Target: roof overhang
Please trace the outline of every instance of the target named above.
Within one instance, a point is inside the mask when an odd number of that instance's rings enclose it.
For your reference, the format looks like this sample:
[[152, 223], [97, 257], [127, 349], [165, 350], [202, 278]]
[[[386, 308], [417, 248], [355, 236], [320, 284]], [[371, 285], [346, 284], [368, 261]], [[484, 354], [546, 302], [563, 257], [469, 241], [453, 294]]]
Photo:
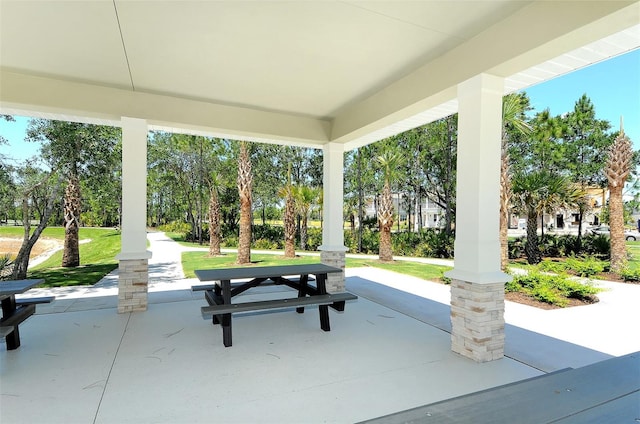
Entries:
[[[328, 142], [344, 144], [346, 150], [361, 146], [457, 112], [456, 90], [459, 83], [484, 72], [505, 78], [505, 94], [510, 93], [640, 47], [640, 1], [583, 1], [483, 2], [483, 18], [474, 20], [461, 11], [477, 2], [347, 2], [348, 8], [337, 2], [306, 2], [310, 8], [293, 5], [289, 16], [281, 16], [287, 3], [271, 2], [277, 10], [259, 9], [288, 28], [291, 21], [303, 23], [315, 22], [308, 13], [323, 13], [334, 20], [346, 13], [341, 26], [332, 21], [330, 31], [343, 31], [351, 19], [359, 34], [374, 34], [376, 23], [385, 34], [406, 31], [405, 38], [398, 36], [396, 43], [418, 42], [428, 29], [433, 36], [435, 23], [420, 26], [422, 21], [410, 19], [413, 12], [436, 13], [445, 3], [459, 7], [441, 10], [443, 19], [449, 19], [455, 29], [442, 36], [442, 40], [410, 51], [397, 44], [398, 53], [374, 36], [356, 38], [360, 44], [357, 49], [348, 45], [348, 33], [340, 33], [340, 40], [330, 39], [323, 25], [307, 29], [293, 24], [293, 30], [302, 40], [272, 46], [273, 61], [294, 59], [287, 67], [305, 59], [317, 67], [328, 54], [322, 49], [332, 47], [342, 76], [352, 85], [365, 80], [358, 90], [339, 92], [340, 77], [322, 78], [331, 70], [299, 67], [288, 85], [277, 72], [285, 72], [279, 63], [270, 63], [270, 55], [261, 54], [263, 73], [258, 66], [252, 74], [241, 71], [246, 88], [233, 79], [233, 72], [220, 74], [220, 80], [211, 80], [225, 100], [213, 98], [216, 92], [201, 84], [206, 95], [194, 96], [190, 85], [185, 82], [191, 71], [196, 82], [203, 78], [198, 67], [198, 51], [212, 44], [207, 27], [197, 28], [191, 42], [202, 40], [202, 46], [178, 45], [186, 73], [173, 76], [157, 63], [163, 46], [150, 46], [146, 52], [134, 32], [137, 13], [173, 14], [179, 23], [182, 10], [180, 1], [134, 7], [131, 2], [88, 2], [99, 9], [93, 27], [103, 26], [109, 30], [89, 34], [96, 47], [110, 38], [125, 45], [129, 71], [119, 80], [108, 75], [122, 73], [122, 58], [115, 53], [93, 58], [110, 69], [87, 68], [81, 78], [77, 75], [83, 63], [57, 56], [56, 61], [71, 60], [65, 66], [36, 56], [30, 49], [35, 41], [69, 42], [69, 58], [80, 57], [83, 48], [68, 41], [80, 36], [73, 27], [46, 27], [30, 26], [31, 38], [20, 37], [19, 25], [6, 24], [35, 16], [40, 3], [1, 0], [0, 113], [118, 125], [122, 116], [145, 119], [153, 129], [320, 148]], [[226, 15], [216, 36], [229, 38], [214, 45], [233, 46], [239, 36], [231, 26], [251, 19], [259, 3], [237, 6], [237, 2], [205, 2], [207, 12]], [[361, 49], [371, 55], [386, 54], [385, 60], [399, 65], [368, 79], [367, 74], [376, 72], [375, 68], [361, 69], [362, 64], [375, 64], [379, 58], [358, 56]], [[78, 3], [52, 1], [58, 7], [50, 11], [79, 20]], [[225, 63], [245, 63], [245, 51], [230, 48], [223, 50]], [[260, 40], [256, 28], [248, 28], [238, 45], [249, 49]], [[161, 43], [170, 43], [172, 27], [167, 20], [156, 25], [164, 25]], [[466, 25], [453, 25], [456, 10]], [[276, 89], [258, 93], [261, 84]], [[174, 36], [180, 41], [186, 28], [178, 26], [182, 32]], [[164, 58], [171, 69], [173, 58]], [[307, 98], [315, 96], [319, 107]], [[113, 8], [119, 13], [114, 24]], [[152, 31], [140, 22], [141, 30]], [[352, 54], [354, 64], [346, 63]], [[118, 36], [109, 31], [118, 28]], [[227, 84], [236, 88], [225, 91]], [[197, 14], [188, 16], [197, 21]], [[312, 42], [324, 38], [324, 43]]]

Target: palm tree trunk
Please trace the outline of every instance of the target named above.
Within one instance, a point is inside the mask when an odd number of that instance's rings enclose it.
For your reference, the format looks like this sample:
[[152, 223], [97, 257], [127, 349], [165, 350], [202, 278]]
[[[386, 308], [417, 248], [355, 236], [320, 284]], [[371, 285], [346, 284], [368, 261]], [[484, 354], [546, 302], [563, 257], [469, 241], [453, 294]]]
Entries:
[[221, 247], [221, 230], [220, 205], [216, 189], [212, 188], [210, 191], [209, 214], [209, 256], [217, 256], [221, 255], [220, 245]]
[[391, 229], [393, 225], [393, 205], [390, 186], [387, 180], [384, 186], [381, 198], [380, 208], [378, 217], [380, 229], [379, 252], [379, 261], [393, 261], [393, 255], [391, 241]]
[[505, 272], [507, 269], [509, 264], [508, 247], [508, 231], [509, 209], [509, 205], [511, 194], [511, 181], [509, 171], [509, 157], [507, 151], [506, 135], [504, 133], [503, 138], [501, 155], [500, 200], [500, 216], [499, 223], [500, 229], [499, 234], [501, 250], [501, 269]]
[[[609, 207], [610, 209], [610, 224], [611, 262], [611, 271], [618, 273], [624, 269], [627, 263], [627, 255], [624, 232], [623, 209], [623, 204], [622, 193], [623, 185], [619, 185], [615, 187], [610, 187]], [[616, 231], [616, 229], [622, 229], [622, 231]]]
[[300, 249], [304, 251], [305, 250], [307, 250], [307, 239], [308, 217], [306, 211], [302, 217], [302, 222], [300, 236]]
[[500, 216], [500, 233], [501, 259], [501, 268], [504, 272], [508, 268], [509, 264], [508, 247], [508, 211], [504, 211], [501, 205]]
[[284, 256], [287, 258], [295, 258], [295, 236], [296, 232], [295, 207], [295, 202], [291, 191], [291, 187], [289, 187], [289, 192], [286, 199], [285, 206], [284, 221], [285, 243], [285, 249]]
[[238, 168], [238, 177], [237, 182], [240, 200], [240, 210], [239, 233], [238, 249], [237, 264], [247, 264], [251, 262], [251, 229], [252, 179], [251, 164], [246, 143], [241, 141], [240, 148], [240, 152]]
[[611, 253], [611, 271], [620, 273], [626, 265], [627, 260], [624, 230], [623, 202], [622, 195], [624, 184], [630, 172], [634, 154], [630, 139], [625, 135], [621, 118], [620, 129], [620, 133], [610, 148], [606, 169], [606, 173], [610, 192], [609, 202], [610, 212], [610, 231]]
[[64, 204], [65, 232], [64, 249], [61, 267], [76, 267], [80, 265], [79, 240], [80, 200], [80, 187], [77, 175], [70, 175], [65, 192]]
[[525, 246], [525, 253], [529, 264], [536, 264], [540, 262], [540, 252], [538, 247], [537, 226], [537, 214], [529, 212], [527, 216], [527, 238]]

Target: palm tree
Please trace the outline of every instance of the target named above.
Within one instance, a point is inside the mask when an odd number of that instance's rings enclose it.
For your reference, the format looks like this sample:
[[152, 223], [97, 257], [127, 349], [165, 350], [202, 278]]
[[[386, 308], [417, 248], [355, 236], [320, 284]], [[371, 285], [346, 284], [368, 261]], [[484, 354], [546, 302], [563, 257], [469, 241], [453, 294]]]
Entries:
[[279, 191], [279, 195], [285, 200], [285, 206], [283, 219], [285, 242], [285, 249], [284, 256], [287, 258], [294, 258], [295, 256], [296, 215], [296, 208], [294, 188], [291, 182], [291, 165], [289, 164], [287, 179], [287, 184]]
[[395, 153], [389, 150], [382, 155], [377, 157], [377, 161], [382, 168], [384, 183], [378, 211], [378, 219], [380, 232], [379, 249], [379, 260], [384, 261], [393, 261], [393, 256], [391, 240], [391, 229], [394, 222], [393, 220], [394, 210], [391, 191], [391, 180], [394, 178], [402, 157], [399, 153]]
[[541, 256], [538, 245], [537, 229], [538, 217], [545, 212], [549, 212], [556, 208], [575, 203], [580, 198], [581, 193], [571, 185], [565, 177], [550, 173], [547, 169], [528, 173], [521, 173], [514, 176], [512, 188], [514, 208], [527, 216], [527, 237], [525, 247], [528, 264], [535, 264], [541, 261]]
[[252, 192], [252, 177], [251, 162], [246, 141], [240, 141], [240, 151], [238, 163], [238, 172], [237, 183], [240, 201], [240, 210], [239, 233], [237, 264], [247, 264], [251, 262], [251, 238]]
[[210, 181], [209, 221], [209, 256], [217, 256], [221, 255], [221, 208], [218, 195], [219, 179], [216, 173]]
[[633, 153], [631, 141], [624, 133], [623, 124], [621, 118], [620, 132], [614, 141], [609, 150], [605, 172], [608, 180], [609, 196], [609, 214], [611, 253], [611, 271], [618, 273], [625, 267], [627, 259], [624, 231], [623, 204], [622, 193], [625, 182], [629, 174], [633, 158]]
[[307, 250], [307, 239], [308, 219], [311, 209], [311, 208], [316, 201], [319, 195], [319, 191], [318, 190], [308, 186], [297, 186], [294, 191], [297, 210], [302, 219], [300, 230], [300, 250]]
[[525, 94], [509, 94], [503, 98], [502, 111], [502, 135], [501, 158], [501, 172], [500, 185], [501, 189], [500, 202], [500, 218], [499, 222], [500, 228], [501, 260], [501, 266], [502, 270], [506, 270], [509, 262], [508, 251], [508, 227], [510, 208], [510, 203], [512, 194], [511, 183], [510, 160], [508, 151], [509, 147], [509, 129], [512, 129], [521, 134], [528, 134], [532, 129], [525, 120], [525, 113], [528, 108], [528, 99]]

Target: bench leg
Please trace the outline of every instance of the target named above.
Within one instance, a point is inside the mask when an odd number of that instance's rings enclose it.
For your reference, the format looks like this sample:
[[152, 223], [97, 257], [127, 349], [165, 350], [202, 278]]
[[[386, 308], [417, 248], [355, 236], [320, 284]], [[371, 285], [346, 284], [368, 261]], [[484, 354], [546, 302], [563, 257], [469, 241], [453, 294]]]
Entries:
[[[205, 290], [205, 298], [210, 306], [218, 305], [223, 304], [223, 300], [220, 289], [217, 285], [215, 290]], [[220, 315], [212, 315], [212, 325], [220, 324]]]
[[[6, 320], [15, 314], [17, 311], [15, 296], [11, 296], [2, 300], [1, 303], [3, 316], [2, 321]], [[6, 342], [7, 350], [14, 350], [21, 346], [20, 345], [19, 322], [18, 322], [13, 325], [13, 330], [11, 333], [7, 334], [5, 338]], [[35, 306], [32, 307], [35, 309]]]
[[319, 305], [319, 309], [320, 319], [321, 329], [325, 331], [330, 331], [330, 323], [329, 319], [328, 306], [326, 305]]
[[[328, 307], [327, 305], [319, 305], [319, 313], [321, 328], [324, 331], [330, 331], [330, 325]], [[317, 282], [317, 286], [318, 294], [323, 295], [327, 294], [326, 287], [326, 282], [327, 274], [316, 274]]]
[[334, 302], [334, 303], [330, 305], [334, 310], [342, 312], [345, 310], [345, 301], [337, 301], [339, 302]]
[[[226, 348], [232, 346], [232, 314], [223, 314], [221, 317], [221, 322], [223, 333], [223, 343]], [[222, 292], [222, 298], [223, 304], [227, 305], [231, 304], [231, 285], [230, 280], [221, 280]]]
[[6, 336], [5, 341], [6, 339], [7, 350], [14, 350], [20, 347], [21, 343], [20, 340], [19, 327], [17, 324], [14, 328], [13, 332], [10, 333]]
[[[224, 315], [223, 316], [222, 324], [223, 334], [223, 343], [225, 347], [229, 347], [232, 346], [232, 337], [231, 318], [231, 314], [226, 314]], [[229, 322], [225, 322], [225, 318], [227, 318]]]
[[[307, 288], [308, 282], [308, 275], [301, 275], [301, 277], [299, 283], [298, 297], [306, 297], [308, 292]], [[296, 308], [296, 313], [304, 313], [304, 307], [300, 307]]]

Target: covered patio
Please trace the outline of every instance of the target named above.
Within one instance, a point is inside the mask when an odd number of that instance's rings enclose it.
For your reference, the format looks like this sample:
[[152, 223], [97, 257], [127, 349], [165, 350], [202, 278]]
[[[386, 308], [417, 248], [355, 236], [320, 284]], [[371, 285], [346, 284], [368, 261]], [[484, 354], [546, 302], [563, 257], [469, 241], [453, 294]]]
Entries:
[[[118, 256], [120, 269], [118, 312], [145, 311], [148, 304], [148, 252], [146, 248], [146, 150], [148, 130], [162, 130], [269, 143], [291, 144], [324, 150], [324, 190], [322, 262], [344, 268], [343, 211], [343, 152], [458, 112], [456, 268], [448, 274], [452, 281], [452, 350], [480, 362], [500, 359], [504, 353], [504, 282], [510, 278], [500, 271], [498, 213], [502, 96], [640, 46], [640, 1], [553, 2], [545, 1], [434, 2], [172, 2], [132, 2], [115, 0], [88, 2], [1, 2], [0, 112], [121, 126], [123, 139], [122, 250]], [[333, 274], [327, 282], [328, 291], [344, 291], [344, 275]]]
[[[498, 225], [501, 96], [640, 46], [640, 1], [337, 2], [131, 2], [125, 1], [41, 2], [1, 0], [0, 5], [0, 113], [107, 124], [123, 128], [123, 217], [117, 307], [37, 316], [25, 323], [23, 345], [18, 352], [2, 353], [2, 421], [19, 421], [26, 412], [34, 421], [99, 422], [280, 422], [357, 421], [515, 381], [568, 366], [561, 357], [587, 364], [607, 358], [606, 348], [586, 349], [568, 342], [569, 354], [559, 355], [536, 333], [510, 338], [503, 286], [509, 277], [500, 271]], [[155, 303], [146, 240], [146, 143], [149, 129], [323, 149], [324, 157], [323, 262], [344, 268], [343, 217], [343, 152], [457, 112], [459, 121], [455, 263], [450, 302], [424, 302], [424, 297], [404, 298], [393, 307], [363, 293], [379, 286], [359, 283], [347, 273], [329, 282], [330, 289], [360, 291], [361, 301], [349, 305], [346, 313], [331, 318], [336, 327], [328, 334], [306, 332], [306, 326], [316, 326], [314, 316], [290, 321], [286, 314], [266, 314], [263, 320], [247, 320], [233, 348], [225, 350], [210, 338], [211, 327], [202, 323], [193, 299]], [[436, 323], [419, 319], [408, 308], [436, 319]]]

